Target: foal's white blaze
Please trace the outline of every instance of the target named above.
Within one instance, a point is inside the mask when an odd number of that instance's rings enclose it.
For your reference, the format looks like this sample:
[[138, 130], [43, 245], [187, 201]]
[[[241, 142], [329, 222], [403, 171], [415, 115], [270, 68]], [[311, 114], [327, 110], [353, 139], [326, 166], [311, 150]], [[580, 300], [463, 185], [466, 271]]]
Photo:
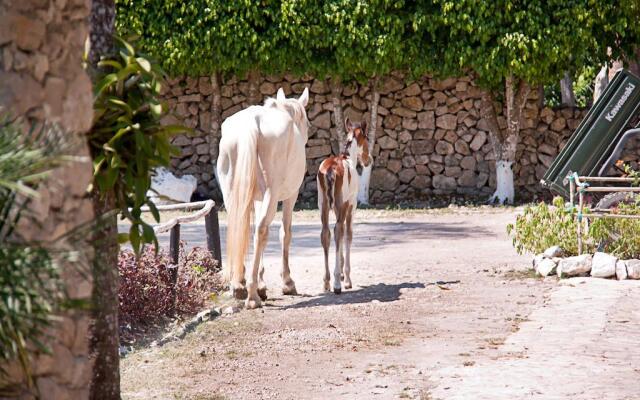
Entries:
[[[291, 238], [291, 218], [293, 209], [306, 169], [305, 147], [308, 137], [308, 122], [305, 109], [308, 101], [308, 92], [306, 88], [299, 99], [286, 99], [283, 90], [279, 88], [276, 99], [266, 99], [264, 106], [252, 106], [229, 117], [223, 124], [216, 172], [229, 218], [227, 233], [227, 262], [225, 266], [226, 277], [230, 280], [230, 287], [236, 297], [241, 298], [247, 295], [246, 308], [253, 308], [261, 306], [261, 297], [266, 299], [266, 287], [262, 278], [261, 261], [268, 237], [268, 228], [273, 219], [279, 201], [283, 201], [283, 222], [281, 231], [283, 270], [283, 293], [296, 294], [295, 284], [290, 275], [288, 255]], [[255, 215], [254, 251], [247, 288], [245, 290], [245, 276], [244, 263], [250, 239], [250, 221], [252, 210]]]

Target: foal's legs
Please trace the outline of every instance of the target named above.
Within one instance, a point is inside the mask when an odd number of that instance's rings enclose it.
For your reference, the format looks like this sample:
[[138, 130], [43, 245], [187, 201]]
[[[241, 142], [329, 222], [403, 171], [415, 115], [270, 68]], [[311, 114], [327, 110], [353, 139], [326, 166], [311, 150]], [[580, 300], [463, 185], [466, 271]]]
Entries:
[[334, 281], [333, 290], [335, 294], [341, 294], [341, 279], [342, 263], [344, 259], [342, 251], [342, 245], [344, 232], [345, 208], [342, 204], [337, 204], [335, 209], [337, 218], [335, 223], [334, 232], [336, 248], [336, 262], [334, 270]]
[[268, 232], [269, 226], [273, 219], [276, 212], [277, 202], [272, 198], [271, 191], [266, 190], [260, 209], [254, 211], [257, 213], [254, 240], [254, 253], [253, 262], [250, 280], [248, 284], [248, 296], [245, 304], [248, 309], [256, 308], [261, 306], [261, 300], [258, 294], [259, 267], [261, 262], [262, 255], [266, 246], [268, 238]]
[[352, 241], [353, 234], [352, 229], [353, 205], [349, 204], [346, 211], [346, 215], [345, 222], [346, 226], [345, 245], [345, 252], [344, 275], [345, 289], [350, 289], [352, 286], [350, 275], [350, 249]]
[[290, 275], [289, 262], [289, 251], [292, 235], [292, 214], [296, 199], [297, 199], [297, 193], [295, 196], [283, 201], [283, 205], [282, 209], [283, 215], [282, 223], [280, 231], [280, 240], [282, 248], [282, 258], [283, 266], [282, 273], [283, 285], [282, 292], [286, 295], [297, 295], [295, 284]]
[[322, 196], [322, 200], [320, 201], [321, 207], [321, 220], [322, 224], [321, 239], [322, 247], [323, 245], [324, 255], [325, 272], [324, 279], [324, 291], [330, 291], [330, 282], [329, 259], [329, 251], [331, 235], [329, 227], [329, 215], [330, 211], [329, 206], [329, 201], [325, 193], [319, 190], [319, 196]]

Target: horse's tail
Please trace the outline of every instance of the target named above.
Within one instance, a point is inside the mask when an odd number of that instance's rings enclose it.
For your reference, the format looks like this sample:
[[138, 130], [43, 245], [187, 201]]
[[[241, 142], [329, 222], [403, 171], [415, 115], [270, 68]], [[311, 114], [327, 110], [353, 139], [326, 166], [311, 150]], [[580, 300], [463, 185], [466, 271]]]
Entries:
[[248, 251], [250, 239], [250, 221], [253, 208], [253, 199], [256, 186], [257, 152], [257, 130], [252, 130], [248, 132], [243, 132], [237, 136], [237, 157], [233, 172], [232, 184], [227, 208], [228, 214], [227, 241], [227, 264], [224, 275], [227, 280], [242, 279], [245, 257]]

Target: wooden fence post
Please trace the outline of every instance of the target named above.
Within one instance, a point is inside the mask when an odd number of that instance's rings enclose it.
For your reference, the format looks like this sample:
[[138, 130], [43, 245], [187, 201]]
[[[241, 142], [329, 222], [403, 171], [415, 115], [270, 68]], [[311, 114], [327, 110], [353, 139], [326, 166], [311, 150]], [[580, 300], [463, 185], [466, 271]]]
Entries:
[[216, 205], [205, 217], [205, 223], [207, 242], [207, 246], [208, 250], [212, 253], [213, 257], [221, 264], [222, 263], [221, 248], [220, 232], [218, 214], [218, 208]]
[[177, 294], [177, 290], [176, 288], [177, 284], [178, 272], [179, 258], [180, 228], [180, 224], [176, 224], [171, 228], [170, 235], [170, 255], [172, 264], [169, 268], [170, 274], [171, 287], [172, 295], [172, 310], [174, 310], [176, 301]]

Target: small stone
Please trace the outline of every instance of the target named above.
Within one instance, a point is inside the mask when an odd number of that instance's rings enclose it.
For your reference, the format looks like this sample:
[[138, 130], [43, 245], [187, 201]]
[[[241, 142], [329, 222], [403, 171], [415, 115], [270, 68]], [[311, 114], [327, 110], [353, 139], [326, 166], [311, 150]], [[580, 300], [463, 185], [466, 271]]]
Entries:
[[436, 153], [442, 155], [454, 154], [454, 148], [452, 144], [442, 140], [441, 140], [436, 143], [435, 148]]
[[476, 151], [480, 150], [485, 143], [486, 142], [487, 134], [483, 131], [478, 131], [478, 132], [474, 137], [470, 144], [470, 148], [474, 151]]
[[382, 150], [392, 150], [397, 148], [399, 143], [395, 140], [388, 136], [384, 136], [380, 138], [379, 138], [377, 142]]
[[455, 190], [457, 186], [457, 183], [455, 178], [442, 175], [437, 175], [433, 177], [432, 181], [434, 189], [449, 190]]
[[436, 120], [436, 126], [443, 129], [450, 130], [455, 130], [457, 125], [457, 118], [455, 115], [451, 114], [440, 115]]
[[399, 184], [399, 180], [397, 176], [393, 173], [387, 169], [377, 168], [373, 170], [371, 177], [371, 182], [370, 184], [372, 189], [377, 189], [385, 191], [392, 191], [396, 189]]
[[241, 310], [238, 307], [234, 306], [226, 306], [221, 309], [220, 313], [224, 315], [228, 315], [237, 313]]
[[194, 94], [190, 95], [187, 95], [178, 97], [178, 101], [179, 103], [194, 102], [200, 102], [201, 100], [201, 95], [199, 94]]
[[274, 84], [270, 82], [264, 82], [259, 87], [260, 94], [272, 96], [276, 93], [276, 88]]
[[640, 279], [640, 260], [636, 259], [630, 259], [632, 260], [627, 260], [625, 261], [627, 273], [627, 278], [629, 279], [633, 279], [635, 280]]
[[622, 260], [619, 260], [616, 264], [616, 278], [619, 280], [623, 280], [627, 279], [628, 275], [626, 266], [626, 262]]
[[327, 129], [327, 130], [331, 128], [331, 116], [329, 112], [327, 111], [317, 116], [312, 122], [313, 125], [318, 128], [323, 129]]
[[313, 159], [322, 157], [327, 156], [331, 154], [331, 146], [327, 144], [326, 145], [316, 146], [307, 148], [307, 159]]
[[551, 246], [544, 251], [542, 255], [547, 258], [562, 257], [566, 254], [565, 253], [563, 249], [559, 246]]
[[553, 260], [548, 258], [544, 258], [537, 264], [536, 269], [537, 274], [543, 277], [554, 274], [557, 266], [556, 262]]
[[584, 255], [569, 257], [562, 259], [559, 263], [557, 268], [557, 272], [559, 277], [569, 277], [574, 276], [585, 275], [589, 273], [591, 269], [592, 257], [590, 254], [584, 254]]
[[421, 98], [416, 96], [411, 96], [413, 97], [404, 97], [401, 101], [401, 102], [403, 106], [410, 109], [414, 111], [421, 111], [423, 107], [423, 102]]

